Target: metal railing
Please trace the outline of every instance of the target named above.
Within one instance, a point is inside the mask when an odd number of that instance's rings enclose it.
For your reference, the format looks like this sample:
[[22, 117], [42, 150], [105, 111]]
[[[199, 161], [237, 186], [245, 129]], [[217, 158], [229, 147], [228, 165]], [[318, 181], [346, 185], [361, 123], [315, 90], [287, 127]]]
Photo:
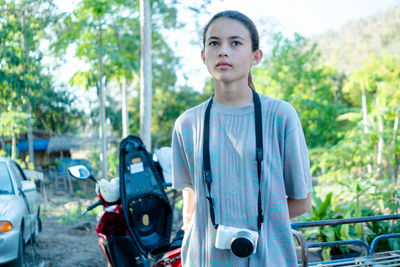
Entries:
[[[400, 214], [395, 214], [393, 215], [389, 215], [373, 216], [354, 218], [325, 220], [305, 222], [296, 222], [291, 224], [293, 234], [301, 249], [302, 264], [299, 265], [303, 267], [314, 266], [332, 266], [336, 267], [351, 266], [400, 266], [400, 251], [390, 251], [375, 253], [378, 242], [385, 239], [400, 238], [400, 233], [390, 233], [378, 236], [374, 238], [370, 246], [364, 240], [347, 240], [313, 243], [307, 243], [307, 241], [298, 229], [305, 228], [327, 226], [373, 222], [400, 219]], [[341, 246], [345, 245], [357, 245], [361, 247], [365, 250], [365, 256], [359, 257], [351, 257], [344, 259], [313, 263], [309, 263], [309, 248]]]

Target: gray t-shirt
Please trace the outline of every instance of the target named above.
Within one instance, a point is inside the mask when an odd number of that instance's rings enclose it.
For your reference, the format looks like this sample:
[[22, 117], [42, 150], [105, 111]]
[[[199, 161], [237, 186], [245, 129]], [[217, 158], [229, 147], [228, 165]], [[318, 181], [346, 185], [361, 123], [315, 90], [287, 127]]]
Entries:
[[[274, 267], [297, 266], [297, 262], [291, 229], [286, 197], [303, 200], [311, 190], [311, 184], [308, 153], [301, 125], [296, 112], [291, 105], [283, 101], [260, 95], [262, 109], [264, 158], [262, 164], [261, 189], [264, 218], [256, 253], [245, 259], [238, 258], [229, 251], [215, 248], [216, 231], [211, 222], [209, 205], [206, 196], [207, 191], [203, 176], [203, 167], [202, 154], [204, 115], [209, 100], [183, 113], [175, 123], [172, 142], [173, 156], [173, 188], [182, 189], [189, 187], [196, 193], [196, 209], [191, 226], [186, 230], [182, 246], [182, 266], [269, 266]], [[215, 203], [215, 216], [217, 224], [257, 230], [257, 217], [258, 179], [255, 146], [254, 104], [238, 108], [222, 105], [214, 99], [211, 110], [210, 123], [210, 154], [212, 175], [213, 179], [211, 193]]]

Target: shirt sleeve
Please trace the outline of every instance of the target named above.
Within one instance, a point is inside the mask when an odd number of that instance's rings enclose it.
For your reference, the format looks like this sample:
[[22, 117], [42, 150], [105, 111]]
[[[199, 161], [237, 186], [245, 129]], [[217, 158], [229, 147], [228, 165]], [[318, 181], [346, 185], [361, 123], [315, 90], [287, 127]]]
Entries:
[[193, 190], [193, 185], [189, 167], [188, 156], [185, 152], [184, 140], [183, 140], [181, 132], [179, 129], [180, 127], [176, 121], [173, 132], [172, 139], [172, 176], [173, 174], [172, 183], [172, 188], [177, 189], [182, 189], [189, 188]]
[[289, 198], [298, 199], [305, 199], [311, 191], [311, 180], [309, 156], [301, 124], [296, 111], [291, 105], [288, 105], [287, 111], [287, 115], [285, 123], [285, 135], [284, 158], [284, 175], [286, 194]]

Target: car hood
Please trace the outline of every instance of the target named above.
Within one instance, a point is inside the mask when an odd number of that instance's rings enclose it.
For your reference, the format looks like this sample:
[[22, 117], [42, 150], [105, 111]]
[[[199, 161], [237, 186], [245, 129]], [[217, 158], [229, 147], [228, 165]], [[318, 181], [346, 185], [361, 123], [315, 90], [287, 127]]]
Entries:
[[10, 209], [14, 206], [13, 204], [17, 199], [18, 198], [14, 195], [0, 195], [0, 216], [3, 216], [6, 212], [6, 211]]

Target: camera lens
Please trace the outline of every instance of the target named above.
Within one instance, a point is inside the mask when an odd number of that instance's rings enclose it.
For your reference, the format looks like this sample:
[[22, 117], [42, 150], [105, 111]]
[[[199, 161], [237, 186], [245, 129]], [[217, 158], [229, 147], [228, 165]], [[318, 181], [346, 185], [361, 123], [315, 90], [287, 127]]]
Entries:
[[250, 256], [253, 253], [254, 249], [254, 243], [253, 238], [251, 234], [245, 231], [241, 231], [237, 233], [236, 233], [232, 239], [231, 245], [231, 249], [232, 253], [238, 257], [242, 258], [246, 258]]

